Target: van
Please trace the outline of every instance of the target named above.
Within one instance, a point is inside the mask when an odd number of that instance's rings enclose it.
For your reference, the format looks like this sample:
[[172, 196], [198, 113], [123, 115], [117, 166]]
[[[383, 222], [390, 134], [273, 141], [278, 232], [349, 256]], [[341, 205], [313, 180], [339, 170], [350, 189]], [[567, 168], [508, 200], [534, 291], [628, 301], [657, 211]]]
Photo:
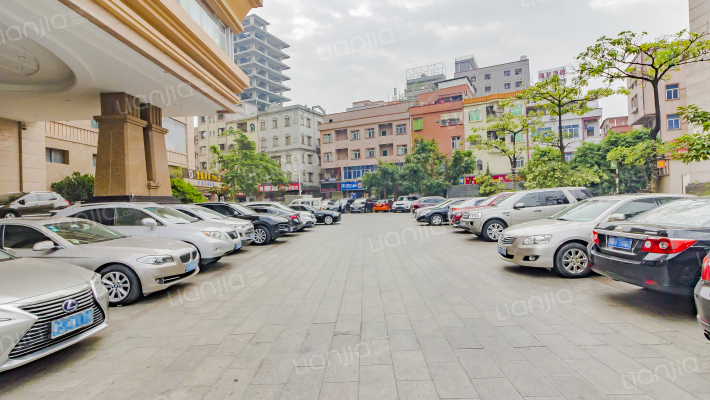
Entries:
[[296, 199], [288, 205], [307, 205], [317, 209], [320, 210], [322, 209], [322, 199], [320, 198], [304, 198], [300, 199]]

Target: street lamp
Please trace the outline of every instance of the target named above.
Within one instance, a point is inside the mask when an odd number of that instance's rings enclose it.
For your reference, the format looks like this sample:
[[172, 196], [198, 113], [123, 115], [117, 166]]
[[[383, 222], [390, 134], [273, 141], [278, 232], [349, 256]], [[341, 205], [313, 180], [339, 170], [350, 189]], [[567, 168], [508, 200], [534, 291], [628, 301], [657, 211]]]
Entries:
[[294, 171], [298, 176], [299, 198], [302, 194], [302, 186], [301, 173], [304, 169], [301, 165], [301, 161], [297, 159], [296, 163], [294, 163]]

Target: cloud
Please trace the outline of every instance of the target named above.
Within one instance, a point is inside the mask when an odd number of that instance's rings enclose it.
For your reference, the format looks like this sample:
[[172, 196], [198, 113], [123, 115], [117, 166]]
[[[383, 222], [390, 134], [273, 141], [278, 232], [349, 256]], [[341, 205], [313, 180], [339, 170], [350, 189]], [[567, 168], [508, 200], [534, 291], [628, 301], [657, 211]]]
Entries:
[[353, 16], [354, 17], [373, 17], [374, 15], [370, 8], [368, 3], [360, 3], [360, 4], [357, 8], [348, 10], [349, 15]]
[[590, 0], [589, 6], [593, 9], [597, 10], [608, 11], [616, 11], [622, 8], [631, 6], [646, 5], [659, 5], [662, 3], [658, 0]]

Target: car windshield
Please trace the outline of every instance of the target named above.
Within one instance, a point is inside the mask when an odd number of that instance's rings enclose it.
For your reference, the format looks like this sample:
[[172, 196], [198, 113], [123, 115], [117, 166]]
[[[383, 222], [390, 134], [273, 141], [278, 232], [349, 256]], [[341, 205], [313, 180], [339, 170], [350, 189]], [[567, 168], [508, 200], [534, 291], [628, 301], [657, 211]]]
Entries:
[[230, 207], [231, 207], [239, 212], [244, 215], [254, 215], [257, 213], [256, 212], [248, 208], [238, 204], [232, 203], [231, 202]]
[[90, 221], [80, 220], [82, 221], [75, 221], [47, 224], [43, 226], [74, 245], [81, 245], [97, 243], [109, 241], [126, 237], [126, 236], [107, 227]]
[[0, 204], [6, 204], [11, 203], [25, 195], [25, 193], [7, 193], [9, 194], [0, 195]]
[[169, 208], [163, 207], [147, 207], [146, 210], [150, 211], [156, 214], [165, 220], [170, 223], [179, 224], [186, 224], [198, 221], [198, 219], [192, 217], [184, 213]]
[[397, 201], [408, 201], [409, 199], [409, 197], [407, 196], [400, 196]]
[[217, 212], [207, 208], [201, 207], [196, 207], [194, 208], [190, 208], [189, 210], [194, 213], [207, 220], [218, 220], [227, 218], [227, 217]]
[[484, 199], [480, 198], [474, 198], [467, 200], [459, 204], [458, 203], [459, 208], [466, 207], [472, 207], [478, 205], [476, 204], [480, 202]]
[[454, 202], [456, 200], [450, 199], [448, 200], [446, 200], [434, 205], [431, 206], [435, 208], [440, 208], [448, 205]]
[[0, 262], [5, 261], [16, 259], [16, 258], [9, 254], [4, 251], [0, 250]]
[[492, 197], [480, 204], [483, 206], [483, 205], [488, 206], [497, 206], [512, 195], [513, 194], [507, 194], [496, 198]]
[[596, 199], [594, 200], [586, 200], [559, 212], [551, 217], [549, 218], [555, 220], [585, 222], [592, 221], [607, 211], [611, 207], [619, 202], [619, 200], [600, 200]]
[[648, 211], [632, 218], [627, 221], [631, 222], [664, 225], [682, 225], [692, 227], [710, 227], [710, 199], [689, 199], [687, 200], [678, 200]]

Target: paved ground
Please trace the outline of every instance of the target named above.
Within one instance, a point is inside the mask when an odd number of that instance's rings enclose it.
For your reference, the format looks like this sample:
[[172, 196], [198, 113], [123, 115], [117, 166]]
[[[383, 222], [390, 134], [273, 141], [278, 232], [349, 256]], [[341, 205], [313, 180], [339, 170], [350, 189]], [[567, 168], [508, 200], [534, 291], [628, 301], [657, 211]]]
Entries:
[[661, 295], [596, 276], [582, 280], [564, 280], [547, 271], [512, 267], [497, 258], [495, 244], [483, 243], [473, 236], [416, 224], [409, 214], [346, 215], [338, 226], [320, 226], [267, 247], [250, 247], [209, 267], [190, 282], [127, 307], [111, 309], [111, 326], [97, 337], [27, 366], [0, 375], [0, 399], [145, 399], [149, 400], [206, 399], [522, 399], [710, 399], [710, 347], [695, 322], [690, 300]]

